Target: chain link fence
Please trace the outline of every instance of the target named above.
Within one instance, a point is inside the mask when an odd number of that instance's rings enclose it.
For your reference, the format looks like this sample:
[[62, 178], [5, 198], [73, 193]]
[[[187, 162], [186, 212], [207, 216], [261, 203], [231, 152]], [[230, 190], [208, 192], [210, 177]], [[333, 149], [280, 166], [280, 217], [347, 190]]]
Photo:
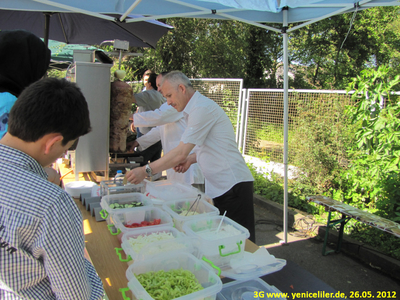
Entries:
[[[284, 130], [283, 117], [284, 112], [283, 89], [243, 89], [243, 79], [215, 79], [204, 78], [200, 79], [191, 79], [193, 87], [205, 96], [213, 100], [222, 107], [230, 119], [234, 128], [239, 149], [243, 154], [277, 162], [283, 162], [283, 134]], [[306, 108], [321, 114], [328, 112], [335, 113], [335, 103], [339, 102], [346, 106], [352, 104], [351, 95], [342, 90], [337, 91], [317, 90], [289, 90], [288, 98], [289, 104], [288, 112], [289, 120], [289, 159], [296, 152], [294, 130], [297, 123], [300, 111]], [[144, 85], [140, 82], [130, 82], [135, 93], [140, 92]]]
[[[247, 155], [264, 158], [264, 157], [276, 162], [283, 162], [283, 157], [284, 143], [283, 139], [284, 129], [283, 117], [284, 111], [284, 93], [283, 89], [247, 89], [245, 99], [247, 105], [246, 112], [246, 119], [244, 141], [242, 145], [242, 152]], [[290, 157], [296, 152], [294, 130], [299, 117], [299, 112], [305, 109], [311, 110], [322, 115], [328, 112], [334, 115], [336, 108], [334, 104], [338, 102], [344, 105], [348, 105], [352, 104], [351, 95], [343, 91], [307, 90], [289, 90], [288, 99], [289, 104], [288, 111], [288, 140], [289, 164], [290, 162]]]
[[[211, 99], [223, 108], [233, 124], [237, 140], [241, 133], [236, 129], [240, 128], [240, 114], [243, 84], [243, 79], [213, 79], [203, 78], [201, 79], [191, 79], [191, 82], [195, 90], [199, 91], [203, 95]], [[142, 81], [134, 81], [132, 82], [128, 82], [132, 87], [134, 93], [140, 93], [144, 87]]]

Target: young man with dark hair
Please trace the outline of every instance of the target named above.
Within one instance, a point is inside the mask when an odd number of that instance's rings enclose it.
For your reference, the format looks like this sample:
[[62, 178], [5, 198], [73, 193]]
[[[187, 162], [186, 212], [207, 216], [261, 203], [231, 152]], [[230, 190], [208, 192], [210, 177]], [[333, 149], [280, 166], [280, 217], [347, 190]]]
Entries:
[[0, 142], [0, 299], [101, 299], [104, 293], [102, 283], [93, 266], [84, 256], [85, 241], [83, 233], [82, 216], [74, 201], [64, 190], [48, 181], [46, 173], [43, 168], [53, 162], [72, 146], [77, 139], [91, 130], [88, 107], [84, 96], [76, 85], [65, 80], [50, 78], [41, 80], [26, 88], [19, 97], [10, 111], [8, 131]]

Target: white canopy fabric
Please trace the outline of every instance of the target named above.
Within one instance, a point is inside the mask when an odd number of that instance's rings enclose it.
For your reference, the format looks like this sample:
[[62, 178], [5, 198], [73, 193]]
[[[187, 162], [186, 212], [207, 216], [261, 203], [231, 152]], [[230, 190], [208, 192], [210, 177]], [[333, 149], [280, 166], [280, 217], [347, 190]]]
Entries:
[[[285, 172], [284, 221], [284, 243], [287, 243], [287, 208], [288, 204], [287, 183], [288, 166], [287, 161], [288, 139], [288, 42], [287, 33], [307, 25], [332, 16], [378, 6], [395, 6], [400, 5], [400, 0], [271, 0], [84, 0], [1, 0], [0, 9], [11, 9], [53, 11], [65, 11], [78, 12], [99, 17], [110, 18], [104, 14], [119, 14], [122, 22], [131, 13], [145, 16], [125, 21], [128, 22], [135, 22], [147, 20], [177, 17], [223, 19], [240, 21], [280, 33], [282, 33], [284, 54], [283, 62], [284, 66], [284, 160]], [[281, 28], [273, 27], [274, 23], [278, 23]], [[296, 24], [289, 29], [288, 24]]]
[[[131, 13], [146, 16], [128, 22], [133, 22], [172, 17], [192, 17], [201, 18], [232, 19], [252, 23], [257, 26], [264, 27], [264, 23], [284, 23], [283, 17], [286, 13], [287, 23], [312, 22], [335, 15], [353, 11], [357, 7], [361, 9], [378, 6], [390, 6], [399, 5], [398, 0], [365, 0], [361, 1], [353, 0], [240, 0], [84, 0], [1, 0], [0, 5], [1, 9], [44, 11], [79, 12], [110, 19], [106, 14], [120, 14], [123, 21]], [[290, 8], [285, 11], [285, 7]]]

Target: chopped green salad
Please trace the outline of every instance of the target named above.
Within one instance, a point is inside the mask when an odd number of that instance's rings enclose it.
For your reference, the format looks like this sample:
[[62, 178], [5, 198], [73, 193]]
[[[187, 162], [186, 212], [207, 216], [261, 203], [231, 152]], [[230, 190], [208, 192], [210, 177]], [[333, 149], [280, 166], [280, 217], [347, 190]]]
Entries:
[[145, 289], [150, 296], [156, 300], [169, 300], [184, 296], [197, 291], [203, 290], [203, 288], [193, 273], [187, 270], [181, 268], [168, 271], [160, 270], [155, 272], [153, 271], [148, 272], [137, 275], [136, 276], [138, 280]]

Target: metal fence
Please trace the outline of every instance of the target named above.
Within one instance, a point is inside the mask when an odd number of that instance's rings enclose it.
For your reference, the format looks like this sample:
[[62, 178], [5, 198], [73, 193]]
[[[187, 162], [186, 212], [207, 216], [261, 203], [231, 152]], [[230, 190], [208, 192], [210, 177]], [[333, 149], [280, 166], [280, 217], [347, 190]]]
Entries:
[[[246, 89], [242, 111], [245, 117], [242, 142], [238, 144], [243, 154], [259, 157], [267, 157], [273, 161], [279, 162], [283, 161], [283, 134], [284, 130], [283, 117], [284, 110], [283, 97], [284, 93], [283, 89]], [[338, 108], [333, 104], [339, 102], [343, 105], [347, 105], [351, 104], [351, 96], [344, 91], [310, 90], [289, 90], [288, 96], [289, 104], [288, 112], [289, 118], [289, 163], [296, 150], [296, 143], [290, 143], [296, 138], [293, 133], [298, 121], [300, 111], [306, 107], [314, 112], [322, 115], [328, 112], [334, 114], [334, 110]]]
[[[195, 89], [205, 96], [213, 100], [221, 106], [227, 114], [233, 125], [236, 135], [236, 139], [239, 148], [243, 154], [262, 158], [267, 157], [271, 160], [277, 162], [283, 161], [283, 114], [284, 108], [283, 99], [284, 89], [243, 89], [243, 79], [215, 79], [204, 78], [200, 79], [190, 79]], [[338, 101], [344, 105], [351, 104], [351, 96], [342, 90], [289, 90], [289, 162], [291, 156], [296, 151], [295, 143], [290, 143], [293, 138], [292, 133], [297, 123], [300, 110], [306, 106], [316, 112], [323, 114], [328, 111], [332, 113], [335, 108], [334, 103]], [[130, 82], [135, 92], [140, 92], [142, 86], [142, 82]]]
[[[195, 90], [199, 91], [203, 95], [213, 100], [222, 107], [230, 119], [234, 127], [237, 141], [238, 141], [241, 132], [237, 128], [241, 129], [240, 113], [242, 106], [242, 101], [243, 79], [215, 79], [203, 78], [201, 79], [191, 79], [191, 82]], [[134, 93], [140, 92], [143, 88], [143, 83], [140, 81], [128, 82], [132, 87]]]

